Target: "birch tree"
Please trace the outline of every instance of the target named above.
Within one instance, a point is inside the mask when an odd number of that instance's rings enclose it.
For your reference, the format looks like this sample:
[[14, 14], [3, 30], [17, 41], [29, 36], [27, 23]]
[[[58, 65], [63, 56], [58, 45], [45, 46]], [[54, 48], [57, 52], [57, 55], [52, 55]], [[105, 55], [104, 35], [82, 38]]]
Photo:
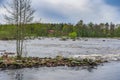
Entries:
[[32, 9], [31, 4], [31, 0], [11, 0], [11, 3], [8, 3], [7, 6], [4, 6], [6, 10], [8, 13], [8, 14], [4, 16], [6, 21], [11, 24], [11, 23], [15, 25], [16, 27], [16, 50], [17, 56], [18, 58], [22, 57], [23, 51], [23, 47], [25, 35], [25, 28], [26, 24], [27, 24], [33, 20], [33, 15], [35, 11]]

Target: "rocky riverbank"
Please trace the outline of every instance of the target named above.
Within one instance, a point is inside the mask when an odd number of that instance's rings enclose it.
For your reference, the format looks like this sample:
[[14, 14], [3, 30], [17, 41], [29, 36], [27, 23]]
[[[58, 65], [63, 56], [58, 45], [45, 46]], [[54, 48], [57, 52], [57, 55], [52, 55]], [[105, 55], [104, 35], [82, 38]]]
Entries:
[[57, 56], [54, 58], [46, 58], [32, 57], [24, 57], [20, 59], [18, 59], [15, 57], [10, 57], [6, 58], [0, 57], [0, 68], [3, 69], [14, 69], [25, 68], [40, 67], [51, 67], [64, 66], [73, 67], [80, 66], [78, 67], [84, 66], [88, 66], [93, 67], [98, 65], [106, 61], [99, 60], [95, 60], [84, 58], [86, 59], [82, 59], [78, 60], [80, 59], [70, 58], [65, 58], [61, 56]]

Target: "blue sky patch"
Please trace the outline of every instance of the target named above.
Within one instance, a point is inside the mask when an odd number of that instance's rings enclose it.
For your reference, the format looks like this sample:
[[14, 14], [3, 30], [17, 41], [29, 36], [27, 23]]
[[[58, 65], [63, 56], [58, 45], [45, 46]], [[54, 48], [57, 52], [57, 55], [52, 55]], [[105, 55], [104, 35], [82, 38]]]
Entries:
[[4, 0], [0, 0], [0, 5], [3, 1]]
[[120, 7], [120, 0], [105, 0], [106, 3], [113, 6]]

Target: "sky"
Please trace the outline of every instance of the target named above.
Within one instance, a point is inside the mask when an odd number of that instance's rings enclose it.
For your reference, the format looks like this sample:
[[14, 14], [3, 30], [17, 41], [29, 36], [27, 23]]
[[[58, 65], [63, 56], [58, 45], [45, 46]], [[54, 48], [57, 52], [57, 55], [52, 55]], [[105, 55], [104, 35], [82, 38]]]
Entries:
[[[76, 24], [79, 20], [83, 20], [86, 23], [92, 22], [95, 23], [103, 23], [110, 22], [108, 23], [112, 22], [118, 24], [120, 23], [120, 0], [31, 0], [32, 2], [32, 6], [34, 10], [35, 8], [35, 12], [36, 11], [34, 15], [35, 17], [34, 16], [34, 21], [40, 21], [46, 23], [69, 23]], [[1, 16], [4, 15], [6, 13], [4, 9], [2, 8], [4, 7], [0, 7], [0, 16], [1, 20], [0, 23], [3, 23], [4, 21], [3, 17]], [[6, 0], [0, 0], [0, 5], [5, 3]]]

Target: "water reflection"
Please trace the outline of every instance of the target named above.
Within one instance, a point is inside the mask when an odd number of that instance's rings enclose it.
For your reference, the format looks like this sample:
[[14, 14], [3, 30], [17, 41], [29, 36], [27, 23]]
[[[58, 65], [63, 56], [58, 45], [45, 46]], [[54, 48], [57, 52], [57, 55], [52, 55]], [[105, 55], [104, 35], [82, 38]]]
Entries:
[[[79, 75], [75, 73], [77, 72], [81, 72], [85, 70], [86, 71], [90, 73], [92, 73], [98, 68], [90, 67], [68, 67], [64, 66], [66, 67], [48, 67], [34, 68], [30, 69], [32, 68], [21, 69], [15, 70], [4, 70], [0, 71], [3, 73], [0, 73], [0, 80], [44, 80], [48, 79], [51, 80], [55, 80], [52, 78], [57, 78], [57, 79], [56, 80], [58, 80], [59, 80], [63, 77], [65, 77], [69, 79], [71, 78], [69, 78], [70, 74], [72, 77], [72, 73], [73, 74]], [[59, 79], [58, 79], [60, 77], [62, 77]], [[64, 78], [62, 79], [64, 80]]]
[[118, 62], [114, 63], [107, 63], [103, 65], [105, 66], [100, 66], [102, 65], [95, 67], [46, 67], [34, 68], [30, 69], [28, 68], [17, 70], [12, 70], [0, 71], [0, 80], [120, 80], [119, 74], [120, 72], [119, 67], [120, 69], [120, 63]]
[[16, 73], [15, 80], [23, 80], [23, 76], [24, 76], [22, 71], [17, 71]]
[[89, 66], [86, 66], [82, 67], [70, 67], [67, 69], [77, 71], [83, 70], [87, 70], [88, 72], [92, 72], [97, 69], [97, 66], [91, 66], [87, 67]]

